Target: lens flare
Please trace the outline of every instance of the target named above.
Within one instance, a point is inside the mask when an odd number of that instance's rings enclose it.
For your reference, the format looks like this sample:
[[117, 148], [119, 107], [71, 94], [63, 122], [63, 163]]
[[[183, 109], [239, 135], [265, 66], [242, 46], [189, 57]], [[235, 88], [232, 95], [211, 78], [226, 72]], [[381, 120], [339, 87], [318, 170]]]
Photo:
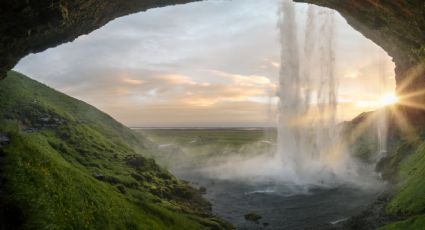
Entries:
[[397, 96], [394, 94], [387, 94], [383, 95], [379, 100], [379, 103], [382, 107], [394, 104], [397, 104], [399, 100]]

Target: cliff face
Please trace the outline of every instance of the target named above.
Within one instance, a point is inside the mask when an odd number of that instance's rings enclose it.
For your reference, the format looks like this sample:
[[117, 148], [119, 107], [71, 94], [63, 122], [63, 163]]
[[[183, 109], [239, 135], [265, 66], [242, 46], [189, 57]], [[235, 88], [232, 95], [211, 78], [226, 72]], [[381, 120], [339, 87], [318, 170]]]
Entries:
[[[32, 52], [39, 52], [62, 43], [70, 41], [83, 34], [88, 33], [102, 26], [108, 22], [118, 17], [156, 7], [197, 1], [199, 0], [48, 0], [15, 0], [15, 1], [0, 1], [0, 54], [0, 79], [4, 78], [9, 70], [23, 57]], [[420, 108], [425, 104], [425, 93], [420, 93], [425, 87], [425, 3], [421, 0], [296, 0], [294, 1], [314, 4], [334, 9], [347, 19], [348, 23], [367, 37], [387, 51], [396, 64], [395, 75], [398, 95], [409, 95], [406, 100]], [[411, 107], [404, 109], [410, 120], [425, 120], [425, 110]]]
[[[6, 76], [6, 72], [16, 64], [19, 59], [32, 52], [38, 52], [65, 42], [71, 41], [80, 35], [88, 33], [104, 25], [109, 21], [121, 16], [161, 6], [191, 2], [195, 0], [73, 0], [17, 0], [13, 1], [1, 1], [0, 6], [0, 64], [0, 79]], [[397, 89], [401, 95], [425, 88], [425, 3], [421, 0], [348, 0], [344, 1], [338, 0], [295, 0], [299, 2], [305, 2], [332, 8], [341, 13], [353, 27], [387, 51], [389, 55], [393, 57], [396, 64], [396, 75]], [[425, 96], [420, 94], [411, 99], [425, 104]]]
[[[33, 52], [39, 52], [62, 43], [71, 41], [80, 35], [88, 33], [104, 25], [109, 21], [121, 16], [161, 6], [197, 1], [195, 0], [15, 0], [13, 1], [0, 1], [0, 54], [0, 79], [5, 77], [7, 72], [24, 56]], [[400, 95], [416, 93], [407, 99], [422, 107], [425, 103], [425, 5], [424, 0], [294, 0], [300, 2], [306, 2], [331, 8], [336, 10], [347, 19], [348, 23], [367, 37], [387, 51], [396, 64], [395, 76], [397, 84], [397, 89]], [[390, 212], [403, 212], [407, 216], [414, 216], [421, 213], [422, 223], [425, 221], [423, 193], [425, 186], [422, 179], [425, 173], [423, 169], [421, 160], [425, 150], [425, 146], [421, 145], [419, 149], [412, 152], [412, 158], [401, 167], [404, 176], [401, 180], [406, 178], [407, 182], [400, 187], [400, 191], [412, 192], [407, 195], [402, 194], [391, 201]], [[416, 125], [425, 118], [423, 111], [411, 109], [407, 111], [412, 115], [409, 120]], [[391, 159], [404, 159], [404, 155], [399, 157], [397, 151]], [[7, 138], [0, 135], [0, 145]], [[7, 97], [13, 93], [6, 93]], [[400, 154], [405, 153], [402, 148]], [[393, 160], [397, 163], [402, 160]], [[405, 189], [407, 185], [410, 189]]]
[[[409, 94], [413, 92], [423, 91], [425, 87], [425, 2], [421, 0], [348, 0], [344, 1], [336, 0], [295, 0], [299, 2], [305, 2], [331, 8], [336, 10], [344, 17], [351, 26], [380, 46], [392, 57], [396, 65], [395, 73], [396, 75], [397, 90], [400, 95]], [[425, 94], [418, 94], [405, 99], [420, 104], [425, 104]]]

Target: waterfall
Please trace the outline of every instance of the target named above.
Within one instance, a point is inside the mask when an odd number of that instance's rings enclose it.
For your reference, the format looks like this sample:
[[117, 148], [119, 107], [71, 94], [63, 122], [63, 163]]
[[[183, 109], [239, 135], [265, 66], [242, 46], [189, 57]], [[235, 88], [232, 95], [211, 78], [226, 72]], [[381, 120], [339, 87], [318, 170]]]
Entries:
[[298, 45], [294, 4], [290, 1], [284, 1], [282, 5], [282, 11], [280, 25], [281, 47], [281, 58], [280, 73], [278, 91], [277, 93], [279, 98], [278, 109], [278, 144], [277, 149], [285, 166], [292, 171], [298, 169], [294, 166], [301, 164], [300, 145], [299, 141], [300, 139], [301, 126], [297, 125], [297, 118], [301, 117], [303, 114], [302, 108], [304, 104], [300, 89], [300, 65]]
[[[378, 150], [377, 157], [376, 161], [377, 161], [386, 155], [387, 150], [388, 122], [388, 108], [384, 107], [377, 111], [377, 114], [378, 112], [376, 125], [377, 125]], [[378, 66], [378, 72], [379, 78], [378, 85], [379, 93], [381, 97], [384, 97], [386, 92], [386, 85], [387, 85], [385, 73], [385, 64], [384, 59], [382, 55], [379, 55]]]
[[[281, 7], [280, 24], [281, 62], [278, 92], [278, 155], [287, 171], [294, 177], [294, 181], [320, 180], [336, 173], [329, 169], [334, 162], [338, 140], [337, 127], [337, 98], [338, 86], [334, 68], [335, 58], [334, 39], [335, 31], [333, 11], [323, 10], [317, 13], [313, 7], [309, 6], [305, 29], [304, 49], [298, 44], [297, 35], [297, 23], [293, 1], [284, 0]], [[322, 22], [318, 27], [315, 22]]]

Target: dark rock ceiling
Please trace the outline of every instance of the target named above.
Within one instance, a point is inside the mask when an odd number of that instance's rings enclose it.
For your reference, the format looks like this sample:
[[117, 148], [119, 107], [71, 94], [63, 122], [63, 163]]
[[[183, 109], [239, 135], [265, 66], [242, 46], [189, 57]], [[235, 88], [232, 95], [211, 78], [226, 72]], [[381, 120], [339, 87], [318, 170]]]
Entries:
[[[0, 60], [0, 78], [4, 77], [6, 72], [12, 68], [20, 59], [30, 53], [39, 52], [62, 43], [71, 41], [81, 35], [86, 34], [104, 25], [109, 21], [122, 16], [156, 7], [193, 2], [194, 0], [50, 0], [14, 0], [14, 1], [0, 1], [0, 49], [1, 53]], [[393, 59], [396, 65], [395, 76], [399, 93], [407, 93], [420, 90], [425, 88], [425, 4], [423, 0], [295, 0], [299, 2], [306, 2], [332, 8], [341, 13], [353, 27], [384, 49]], [[425, 102], [425, 96], [419, 94], [415, 100]]]

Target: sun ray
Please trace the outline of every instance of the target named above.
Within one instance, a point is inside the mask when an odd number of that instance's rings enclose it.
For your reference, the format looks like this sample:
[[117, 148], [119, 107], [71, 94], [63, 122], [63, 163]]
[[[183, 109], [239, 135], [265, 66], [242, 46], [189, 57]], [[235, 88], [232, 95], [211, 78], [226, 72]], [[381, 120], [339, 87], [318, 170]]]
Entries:
[[405, 116], [401, 110], [400, 106], [396, 106], [398, 107], [392, 107], [390, 108], [391, 114], [393, 118], [390, 120], [393, 120], [396, 125], [397, 125], [401, 132], [409, 137], [413, 137], [416, 136], [415, 128], [411, 125], [409, 121]]
[[358, 125], [357, 124], [354, 128], [350, 133], [349, 137], [347, 139], [347, 146], [348, 146], [354, 143], [360, 136], [364, 134], [364, 133], [373, 123], [375, 121], [378, 119], [377, 113], [375, 112], [373, 112], [373, 113], [366, 117], [365, 120], [361, 121]]
[[413, 83], [418, 77], [422, 75], [420, 74], [425, 72], [425, 63], [421, 62], [423, 63], [420, 63], [406, 71], [406, 72], [404, 75], [403, 80], [402, 82], [398, 82], [397, 91], [400, 94], [404, 94], [404, 93], [408, 88], [412, 86]]
[[379, 98], [379, 103], [381, 107], [383, 107], [394, 104], [398, 103], [399, 99], [396, 95], [392, 93], [390, 93], [382, 95], [380, 99]]
[[412, 98], [420, 96], [425, 96], [425, 89], [421, 89], [423, 90], [419, 90], [408, 93], [404, 93], [403, 95], [399, 95], [398, 97], [400, 102], [406, 101]]
[[425, 110], [425, 105], [421, 103], [415, 102], [413, 101], [405, 100], [401, 102], [400, 105], [416, 109], [421, 110]]

